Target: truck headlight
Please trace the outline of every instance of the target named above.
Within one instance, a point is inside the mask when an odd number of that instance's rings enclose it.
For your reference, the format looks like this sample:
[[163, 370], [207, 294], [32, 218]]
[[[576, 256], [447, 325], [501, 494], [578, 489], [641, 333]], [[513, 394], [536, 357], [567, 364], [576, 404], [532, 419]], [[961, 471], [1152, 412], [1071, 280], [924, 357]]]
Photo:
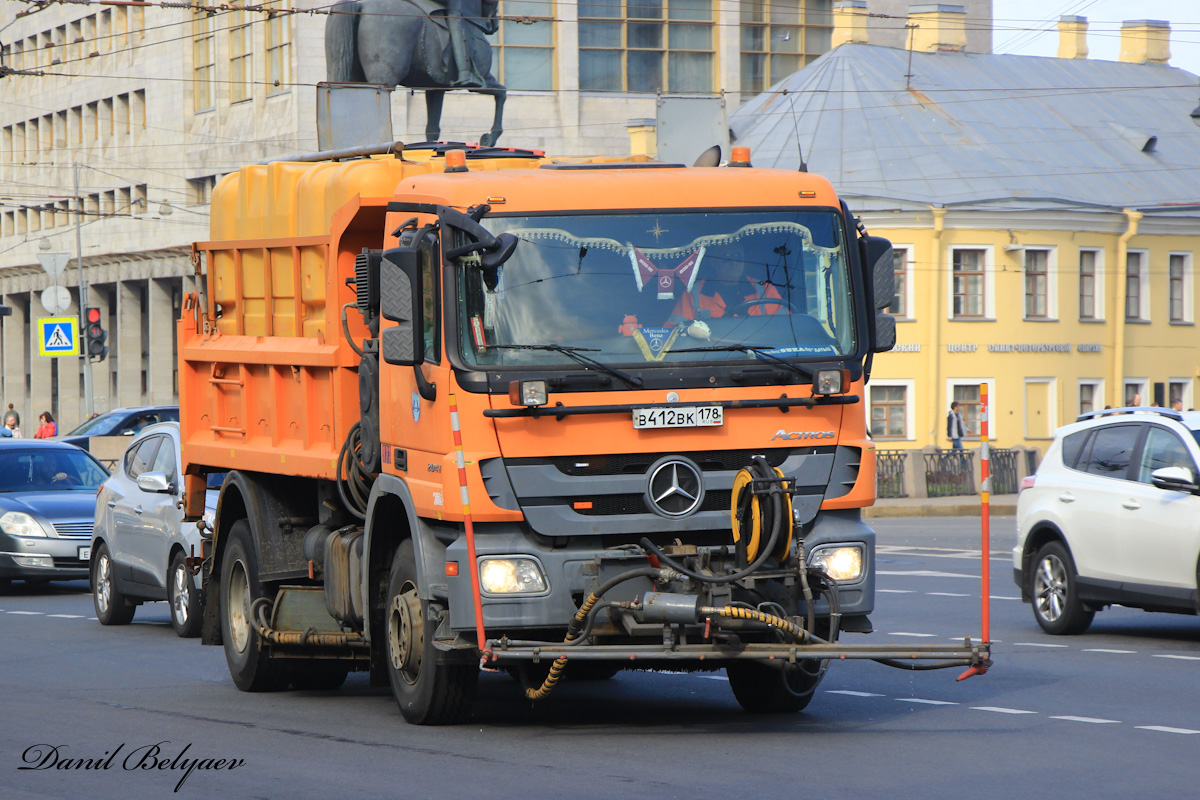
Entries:
[[0, 517], [0, 529], [9, 535], [29, 537], [46, 537], [47, 534], [41, 525], [31, 516], [21, 512], [11, 511]]
[[823, 571], [835, 580], [844, 583], [852, 583], [862, 578], [864, 570], [864, 561], [863, 550], [860, 545], [841, 545], [816, 548], [808, 558], [809, 566]]
[[537, 594], [546, 592], [547, 581], [539, 563], [533, 558], [482, 558], [479, 565], [480, 585], [483, 592], [489, 594]]

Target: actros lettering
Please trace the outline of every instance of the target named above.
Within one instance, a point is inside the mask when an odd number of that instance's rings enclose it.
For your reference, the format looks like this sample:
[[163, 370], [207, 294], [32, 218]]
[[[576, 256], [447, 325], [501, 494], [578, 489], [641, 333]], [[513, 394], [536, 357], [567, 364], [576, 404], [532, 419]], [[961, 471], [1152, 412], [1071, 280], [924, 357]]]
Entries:
[[798, 431], [788, 432], [780, 429], [772, 438], [771, 441], [781, 440], [834, 439], [836, 435], [835, 431]]

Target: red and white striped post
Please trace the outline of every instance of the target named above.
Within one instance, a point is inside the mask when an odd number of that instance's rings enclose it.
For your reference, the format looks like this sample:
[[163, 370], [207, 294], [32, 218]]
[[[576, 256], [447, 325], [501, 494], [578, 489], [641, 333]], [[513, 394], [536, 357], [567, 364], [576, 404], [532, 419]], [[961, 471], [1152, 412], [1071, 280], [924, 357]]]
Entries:
[[470, 507], [467, 479], [459, 418], [455, 393], [450, 393], [449, 398], [451, 422], [460, 490], [461, 503], [464, 517], [468, 560], [475, 614], [475, 623], [478, 645], [481, 655], [481, 666], [486, 663], [492, 652], [487, 648], [484, 631], [482, 607], [473, 524]]
[[984, 643], [990, 642], [990, 469], [989, 446], [989, 409], [988, 386], [983, 382], [980, 386], [981, 398], [981, 504], [981, 581], [982, 589], [981, 636]]

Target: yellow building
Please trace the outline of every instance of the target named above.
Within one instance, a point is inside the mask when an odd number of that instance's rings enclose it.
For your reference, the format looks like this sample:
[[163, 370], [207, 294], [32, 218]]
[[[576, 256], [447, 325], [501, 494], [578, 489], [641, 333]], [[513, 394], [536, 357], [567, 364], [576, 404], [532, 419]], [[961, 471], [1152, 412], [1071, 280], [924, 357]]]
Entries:
[[876, 359], [868, 394], [875, 438], [884, 448], [948, 447], [947, 416], [951, 402], [959, 401], [973, 439], [979, 437], [980, 383], [989, 386], [991, 437], [998, 445], [1047, 448], [1057, 427], [1088, 411], [1135, 403], [1194, 407], [1200, 370], [1200, 340], [1195, 327], [1194, 255], [1200, 251], [1200, 132], [1190, 115], [1197, 102], [1196, 76], [1168, 66], [1168, 23], [1145, 20], [1125, 23], [1121, 62], [1086, 60], [1086, 19], [1062, 17], [1060, 58], [982, 55], [962, 52], [962, 9], [945, 5], [914, 7], [909, 20], [918, 23], [913, 52], [865, 44], [853, 17], [866, 11], [855, 2], [840, 2], [834, 39], [847, 42], [745, 106], [732, 120], [737, 143], [751, 146], [755, 166], [807, 167], [829, 178], [872, 234], [888, 237], [896, 247], [898, 347]]

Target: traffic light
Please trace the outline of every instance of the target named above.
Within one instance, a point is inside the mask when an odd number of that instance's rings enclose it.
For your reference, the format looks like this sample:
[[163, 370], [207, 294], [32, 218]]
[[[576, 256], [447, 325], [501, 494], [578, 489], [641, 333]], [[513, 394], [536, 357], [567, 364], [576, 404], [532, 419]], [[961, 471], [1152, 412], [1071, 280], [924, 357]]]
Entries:
[[106, 357], [108, 350], [106, 343], [107, 333], [103, 328], [101, 322], [101, 309], [92, 307], [85, 310], [86, 352], [89, 358], [95, 358], [102, 361]]

